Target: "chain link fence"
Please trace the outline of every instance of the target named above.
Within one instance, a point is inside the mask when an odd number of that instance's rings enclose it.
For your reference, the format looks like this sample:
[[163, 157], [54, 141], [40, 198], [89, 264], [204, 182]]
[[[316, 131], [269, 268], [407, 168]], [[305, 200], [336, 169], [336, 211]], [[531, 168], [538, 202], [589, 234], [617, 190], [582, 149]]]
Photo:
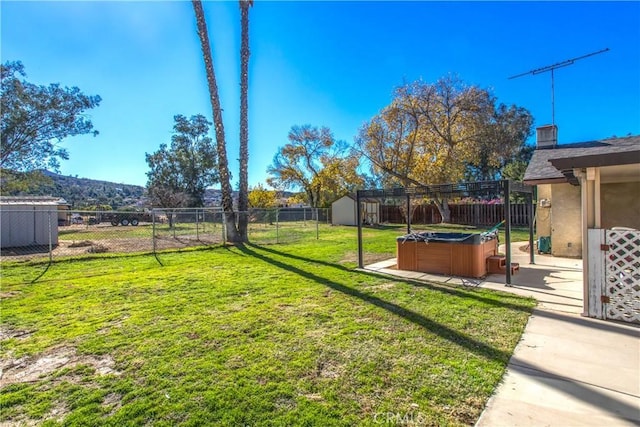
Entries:
[[[199, 246], [208, 247], [226, 243], [225, 215], [221, 208], [180, 209], [157, 209], [147, 212], [111, 211], [107, 212], [60, 210], [55, 206], [40, 206], [28, 209], [8, 209], [3, 206], [1, 210], [1, 235], [0, 256], [3, 261], [15, 260], [52, 259], [88, 256], [92, 254], [153, 253]], [[234, 215], [246, 215], [249, 241], [258, 244], [290, 243], [306, 239], [319, 239], [321, 231], [326, 233], [326, 224], [330, 223], [330, 209], [294, 208], [256, 209]]]

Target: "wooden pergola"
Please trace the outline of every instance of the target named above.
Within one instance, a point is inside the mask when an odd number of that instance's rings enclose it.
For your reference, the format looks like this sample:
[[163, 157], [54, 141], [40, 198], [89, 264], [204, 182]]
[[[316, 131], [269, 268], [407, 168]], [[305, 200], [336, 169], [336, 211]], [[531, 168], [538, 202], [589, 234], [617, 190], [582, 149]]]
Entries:
[[529, 230], [530, 263], [534, 265], [533, 220], [533, 187], [522, 183], [508, 180], [498, 180], [494, 181], [466, 182], [455, 184], [443, 184], [393, 188], [389, 189], [377, 189], [357, 190], [356, 195], [356, 215], [358, 219], [358, 268], [364, 268], [362, 238], [361, 199], [405, 198], [407, 211], [407, 233], [411, 233], [411, 220], [410, 209], [412, 197], [443, 198], [449, 199], [451, 198], [481, 196], [502, 197], [504, 201], [504, 220], [506, 247], [506, 285], [511, 286], [511, 205], [510, 198], [511, 194], [520, 194], [525, 196], [527, 208], [527, 215]]

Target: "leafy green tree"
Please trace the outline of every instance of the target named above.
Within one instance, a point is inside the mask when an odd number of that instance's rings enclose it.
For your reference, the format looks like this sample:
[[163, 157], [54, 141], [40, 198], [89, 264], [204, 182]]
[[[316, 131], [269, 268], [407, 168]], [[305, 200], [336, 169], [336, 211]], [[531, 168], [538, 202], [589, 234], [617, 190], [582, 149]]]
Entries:
[[2, 169], [0, 172], [0, 194], [5, 195], [18, 195], [27, 194], [38, 195], [40, 188], [52, 185], [53, 181], [39, 170], [23, 172], [15, 171], [7, 169]]
[[311, 207], [318, 207], [326, 205], [339, 196], [362, 184], [362, 177], [356, 172], [359, 165], [359, 156], [353, 156], [348, 146], [342, 141], [336, 141], [329, 128], [325, 127], [319, 128], [305, 125], [292, 127], [289, 133], [289, 143], [279, 149], [267, 171], [271, 175], [267, 180], [269, 185], [280, 189], [299, 188], [303, 190]]
[[151, 170], [147, 172], [148, 182], [147, 186], [150, 197], [155, 205], [166, 208], [183, 207], [200, 207], [204, 205], [204, 196], [206, 188], [218, 182], [216, 150], [211, 139], [208, 135], [210, 123], [201, 115], [195, 115], [189, 119], [181, 115], [175, 115], [174, 134], [171, 139], [171, 145], [161, 144], [159, 150], [152, 154], [146, 154], [146, 160]]
[[59, 170], [59, 159], [68, 159], [68, 151], [59, 144], [67, 137], [90, 133], [95, 136], [99, 133], [94, 130], [92, 122], [86, 117], [85, 112], [98, 106], [101, 100], [100, 96], [86, 96], [76, 87], [62, 87], [58, 84], [51, 84], [47, 86], [30, 83], [20, 77], [26, 77], [23, 64], [18, 62], [7, 62], [0, 66], [1, 93], [0, 98], [1, 121], [0, 130], [0, 167], [17, 171], [29, 171], [41, 168]]
[[107, 204], [96, 204], [92, 205], [88, 205], [84, 207], [83, 206], [83, 210], [90, 211], [101, 211], [106, 212], [114, 210], [114, 209], [111, 205]]
[[262, 184], [258, 184], [257, 186], [251, 189], [248, 195], [248, 203], [251, 208], [273, 208], [277, 206], [278, 196], [278, 192], [273, 190], [267, 190]]
[[305, 193], [303, 192], [297, 192], [289, 196], [286, 200], [286, 204], [289, 206], [294, 205], [298, 205], [303, 204], [307, 202], [307, 197]]
[[502, 171], [502, 178], [505, 179], [522, 182], [528, 165], [528, 161], [519, 160], [515, 160], [505, 165]]
[[512, 105], [508, 107], [503, 104], [499, 104], [487, 116], [487, 121], [483, 126], [483, 131], [478, 137], [478, 156], [468, 164], [465, 176], [466, 180], [473, 181], [483, 181], [503, 179], [509, 178], [505, 175], [505, 167], [514, 162], [528, 162], [533, 152], [533, 147], [525, 143], [533, 131], [533, 117], [526, 109]]

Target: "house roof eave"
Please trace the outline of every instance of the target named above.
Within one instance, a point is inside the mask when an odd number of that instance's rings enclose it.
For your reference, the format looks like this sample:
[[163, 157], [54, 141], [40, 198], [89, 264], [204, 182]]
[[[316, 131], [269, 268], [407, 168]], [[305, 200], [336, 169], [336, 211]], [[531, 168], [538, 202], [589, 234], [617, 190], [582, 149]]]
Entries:
[[567, 170], [577, 168], [579, 168], [613, 166], [640, 163], [640, 150], [634, 151], [618, 152], [602, 154], [578, 156], [562, 158], [554, 158], [548, 160], [557, 170]]
[[564, 177], [552, 178], [534, 179], [524, 180], [523, 182], [526, 184], [531, 186], [545, 184], [553, 184], [568, 183], [567, 178], [563, 176]]

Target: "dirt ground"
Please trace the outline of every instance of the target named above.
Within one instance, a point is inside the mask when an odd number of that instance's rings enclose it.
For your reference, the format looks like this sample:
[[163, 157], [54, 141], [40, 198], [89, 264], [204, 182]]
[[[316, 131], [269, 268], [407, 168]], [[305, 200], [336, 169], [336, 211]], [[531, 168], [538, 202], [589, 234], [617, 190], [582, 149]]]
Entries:
[[[64, 381], [82, 383], [82, 378], [72, 373], [68, 373], [61, 376], [55, 374], [64, 369], [79, 366], [88, 366], [94, 368], [96, 376], [113, 375], [121, 375], [115, 368], [115, 363], [112, 357], [108, 355], [97, 356], [93, 355], [78, 355], [75, 348], [68, 346], [58, 346], [40, 354], [16, 358], [9, 354], [0, 359], [0, 391], [11, 384], [26, 383], [31, 383], [47, 379], [51, 385]], [[0, 426], [25, 426], [38, 425], [47, 420], [61, 422], [69, 412], [65, 403], [59, 402], [42, 418], [37, 420], [31, 419], [24, 415], [16, 419], [11, 418], [0, 423]], [[23, 339], [31, 335], [34, 331], [22, 331], [0, 328], [0, 339], [14, 338]], [[112, 411], [118, 408], [121, 404], [121, 396], [111, 393], [104, 398], [102, 405]]]
[[11, 357], [3, 358], [0, 362], [0, 367], [2, 371], [0, 378], [3, 387], [17, 383], [33, 382], [48, 376], [58, 370], [64, 368], [68, 368], [80, 365], [87, 365], [93, 367], [98, 375], [119, 374], [114, 368], [114, 360], [109, 356], [97, 356], [77, 355], [74, 348], [67, 346], [61, 346], [53, 349], [45, 353], [30, 357], [24, 357], [16, 359]]
[[[52, 258], [67, 256], [78, 256], [101, 253], [119, 253], [150, 252], [154, 251], [154, 243], [151, 238], [117, 238], [91, 239], [75, 241], [69, 240], [60, 240], [58, 245], [53, 246]], [[221, 243], [221, 239], [208, 236], [179, 236], [175, 237], [155, 238], [155, 250], [159, 251], [171, 249], [178, 249], [193, 246], [212, 245]], [[40, 259], [45, 259], [49, 257], [49, 246], [34, 246], [25, 248], [13, 248], [3, 249], [0, 254], [0, 259], [8, 261], [22, 261]]]

